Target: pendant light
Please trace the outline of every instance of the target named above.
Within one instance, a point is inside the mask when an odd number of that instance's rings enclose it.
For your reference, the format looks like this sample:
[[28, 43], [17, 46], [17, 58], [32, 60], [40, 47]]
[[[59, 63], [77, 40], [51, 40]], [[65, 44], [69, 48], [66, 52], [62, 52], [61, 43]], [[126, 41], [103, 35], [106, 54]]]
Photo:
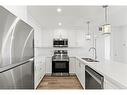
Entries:
[[105, 34], [110, 34], [111, 32], [111, 26], [112, 25], [108, 24], [108, 11], [107, 13], [108, 9], [107, 11], [108, 6], [106, 5], [102, 7], [106, 10], [104, 10], [105, 12], [105, 16], [104, 14], [105, 18], [105, 23], [106, 24], [102, 25], [101, 29], [104, 35]]
[[86, 40], [90, 40], [91, 38], [91, 36], [89, 32], [89, 27], [90, 21], [87, 21], [88, 28], [88, 32], [85, 36]]

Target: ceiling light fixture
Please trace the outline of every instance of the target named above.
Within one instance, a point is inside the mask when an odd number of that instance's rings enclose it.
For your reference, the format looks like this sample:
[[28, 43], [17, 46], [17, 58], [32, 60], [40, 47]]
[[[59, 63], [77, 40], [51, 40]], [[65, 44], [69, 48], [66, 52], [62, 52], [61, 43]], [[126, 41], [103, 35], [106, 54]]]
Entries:
[[57, 8], [57, 12], [61, 13], [60, 12], [63, 10], [61, 8]]
[[59, 21], [58, 26], [62, 26], [62, 23], [60, 22]]
[[86, 40], [90, 40], [91, 38], [91, 36], [89, 32], [90, 29], [89, 28], [90, 21], [87, 21], [88, 27], [88, 32], [85, 36]]
[[107, 10], [108, 6], [106, 5], [102, 7], [105, 9], [105, 24], [103, 25], [102, 26], [99, 30], [100, 30], [104, 33], [102, 34], [110, 34], [111, 32], [111, 26], [112, 25], [108, 24], [108, 14]]

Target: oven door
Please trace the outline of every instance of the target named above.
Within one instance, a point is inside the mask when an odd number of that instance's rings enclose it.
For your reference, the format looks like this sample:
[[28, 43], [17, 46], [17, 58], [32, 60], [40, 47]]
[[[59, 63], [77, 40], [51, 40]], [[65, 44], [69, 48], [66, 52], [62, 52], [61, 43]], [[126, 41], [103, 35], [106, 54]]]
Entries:
[[53, 61], [52, 64], [52, 73], [69, 73], [69, 61]]

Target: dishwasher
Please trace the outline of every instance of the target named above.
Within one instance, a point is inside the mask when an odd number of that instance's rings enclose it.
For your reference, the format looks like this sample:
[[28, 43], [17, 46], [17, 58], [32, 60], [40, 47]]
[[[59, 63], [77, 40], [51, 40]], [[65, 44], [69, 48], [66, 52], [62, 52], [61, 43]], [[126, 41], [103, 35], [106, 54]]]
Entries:
[[103, 89], [103, 87], [104, 77], [100, 74], [91, 68], [87, 65], [85, 67], [85, 79], [86, 77], [85, 82], [85, 89]]

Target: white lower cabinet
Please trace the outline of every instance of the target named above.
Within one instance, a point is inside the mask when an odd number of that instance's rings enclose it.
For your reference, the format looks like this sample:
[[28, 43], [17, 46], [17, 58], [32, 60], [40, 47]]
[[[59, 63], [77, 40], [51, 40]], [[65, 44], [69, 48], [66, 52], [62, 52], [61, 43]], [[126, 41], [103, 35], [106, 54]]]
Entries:
[[70, 73], [75, 73], [76, 69], [75, 71], [76, 66], [75, 62], [76, 64], [76, 58], [74, 57], [70, 57], [69, 60], [69, 73], [72, 74]]
[[85, 88], [85, 64], [80, 61], [81, 60], [76, 59], [76, 74], [83, 88]]
[[79, 61], [80, 60], [76, 59], [76, 65], [75, 63], [76, 67], [76, 71], [75, 69], [76, 73], [76, 74], [79, 80], [79, 72], [80, 74], [79, 70], [80, 72], [79, 68], [80, 70], [79, 65]]
[[45, 61], [46, 67], [46, 72], [47, 74], [51, 74], [52, 72], [52, 57], [46, 57]]
[[34, 76], [35, 74], [34, 78], [35, 82], [35, 86], [34, 87], [36, 88], [44, 76], [45, 74], [45, 58], [43, 57], [37, 57], [39, 58], [35, 58], [35, 66], [34, 73], [35, 71]]
[[121, 89], [121, 87], [120, 87], [114, 83], [113, 83], [108, 80], [104, 79], [104, 89]]
[[[35, 88], [36, 88], [46, 73], [49, 74], [53, 73], [52, 72], [52, 57], [45, 57], [47, 58], [41, 57], [37, 57], [39, 58], [35, 58], [35, 79], [34, 77], [35, 81]], [[75, 57], [70, 57], [69, 66], [69, 73], [75, 73], [77, 76], [83, 88], [85, 89], [85, 64], [77, 58]], [[104, 78], [104, 89], [121, 89], [121, 87]]]
[[80, 69], [80, 73], [81, 77], [80, 75], [80, 81], [84, 89], [85, 87], [85, 66], [81, 61], [80, 63], [80, 67], [81, 65]]

